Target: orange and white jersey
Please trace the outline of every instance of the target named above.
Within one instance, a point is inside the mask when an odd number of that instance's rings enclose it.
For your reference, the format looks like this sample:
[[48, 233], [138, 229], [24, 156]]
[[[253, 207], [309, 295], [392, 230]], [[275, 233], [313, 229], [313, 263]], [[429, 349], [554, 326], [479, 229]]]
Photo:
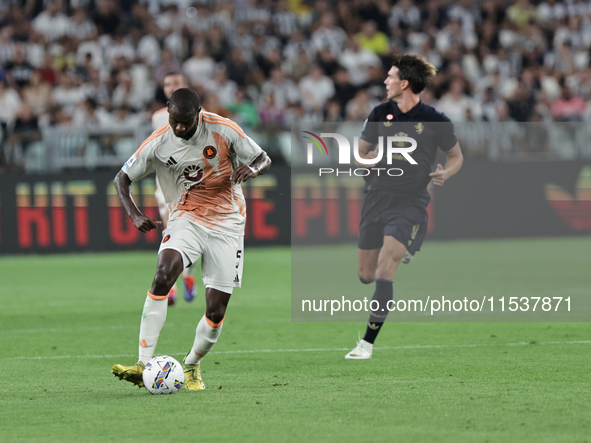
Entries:
[[210, 229], [232, 234], [243, 235], [246, 216], [246, 206], [241, 186], [231, 183], [232, 172], [239, 166], [239, 162], [250, 165], [263, 151], [235, 122], [212, 113], [200, 111], [197, 132], [187, 141], [175, 136], [168, 123], [163, 126], [147, 138], [122, 168], [132, 181], [138, 181], [151, 172], [155, 172], [169, 209], [170, 220], [179, 217], [186, 218]]
[[152, 129], [154, 131], [168, 123], [169, 120], [169, 116], [167, 108], [168, 107], [164, 107], [154, 112], [151, 119]]

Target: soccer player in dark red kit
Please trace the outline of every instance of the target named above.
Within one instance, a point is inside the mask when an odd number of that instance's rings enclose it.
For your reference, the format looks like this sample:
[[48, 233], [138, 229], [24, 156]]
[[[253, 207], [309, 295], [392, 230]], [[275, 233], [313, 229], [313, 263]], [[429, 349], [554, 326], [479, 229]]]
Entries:
[[[371, 311], [364, 338], [346, 355], [345, 359], [368, 359], [372, 357], [374, 341], [379, 333], [388, 314], [387, 303], [393, 299], [393, 280], [400, 263], [408, 263], [420, 248], [427, 231], [428, 217], [426, 208], [430, 200], [427, 186], [431, 179], [436, 186], [443, 186], [446, 180], [458, 172], [463, 164], [463, 156], [450, 120], [442, 113], [421, 101], [419, 94], [429, 85], [436, 73], [435, 67], [419, 57], [411, 55], [395, 55], [385, 83], [388, 101], [374, 108], [365, 123], [359, 146], [359, 153], [362, 158], [369, 159], [376, 157], [379, 137], [400, 136], [413, 138], [417, 143], [417, 148], [410, 154], [417, 164], [411, 164], [405, 157], [395, 154], [388, 168], [400, 168], [404, 174], [395, 177], [383, 173], [378, 175], [375, 170], [366, 178], [365, 195], [359, 230], [358, 253], [358, 266], [359, 278], [363, 284], [375, 283], [376, 288], [372, 300], [377, 300], [379, 308]], [[433, 172], [436, 152], [439, 147], [447, 156], [444, 167], [439, 163]], [[386, 165], [386, 155], [376, 166]]]

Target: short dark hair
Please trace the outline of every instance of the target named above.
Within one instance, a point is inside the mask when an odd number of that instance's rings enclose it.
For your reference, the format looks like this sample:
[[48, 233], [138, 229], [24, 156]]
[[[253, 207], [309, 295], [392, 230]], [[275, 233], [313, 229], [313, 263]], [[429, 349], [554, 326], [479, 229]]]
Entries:
[[437, 71], [435, 67], [424, 59], [418, 56], [405, 54], [398, 54], [393, 56], [392, 61], [392, 66], [398, 67], [399, 71], [398, 76], [400, 80], [407, 80], [413, 93], [418, 94], [424, 90], [432, 81]]
[[185, 114], [190, 114], [198, 112], [200, 109], [200, 100], [199, 96], [196, 91], [188, 88], [178, 88], [172, 95], [169, 101], [169, 108], [175, 107], [180, 113]]

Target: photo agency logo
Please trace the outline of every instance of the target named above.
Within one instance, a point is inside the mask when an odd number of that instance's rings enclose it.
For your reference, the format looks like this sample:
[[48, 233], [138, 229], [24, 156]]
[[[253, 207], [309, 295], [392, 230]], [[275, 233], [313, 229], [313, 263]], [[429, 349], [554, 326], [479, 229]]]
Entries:
[[[354, 168], [341, 168], [319, 167], [319, 176], [330, 175], [362, 176], [368, 176], [373, 170], [377, 175], [384, 174], [395, 177], [404, 175], [404, 170], [398, 167], [386, 168], [377, 166], [381, 161], [385, 153], [388, 165], [392, 165], [393, 160], [403, 160], [412, 165], [418, 165], [410, 154], [417, 148], [417, 141], [403, 133], [385, 137], [378, 137], [377, 154], [369, 158], [362, 158], [359, 153], [359, 137], [353, 137], [353, 150], [347, 137], [338, 133], [321, 133], [320, 136], [308, 131], [303, 131], [303, 138], [307, 139], [307, 165], [314, 165], [314, 153], [317, 147], [321, 155], [329, 155], [328, 147], [323, 139], [331, 138], [336, 141], [338, 148], [338, 165], [349, 165], [358, 166]], [[354, 165], [351, 160], [351, 151], [353, 151]]]

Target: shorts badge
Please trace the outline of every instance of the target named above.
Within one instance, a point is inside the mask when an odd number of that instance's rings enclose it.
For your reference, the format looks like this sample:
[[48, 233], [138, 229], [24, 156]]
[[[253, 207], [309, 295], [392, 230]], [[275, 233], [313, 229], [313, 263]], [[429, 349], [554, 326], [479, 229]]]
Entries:
[[170, 238], [171, 237], [170, 235], [166, 235], [162, 241], [162, 243], [166, 243]]

